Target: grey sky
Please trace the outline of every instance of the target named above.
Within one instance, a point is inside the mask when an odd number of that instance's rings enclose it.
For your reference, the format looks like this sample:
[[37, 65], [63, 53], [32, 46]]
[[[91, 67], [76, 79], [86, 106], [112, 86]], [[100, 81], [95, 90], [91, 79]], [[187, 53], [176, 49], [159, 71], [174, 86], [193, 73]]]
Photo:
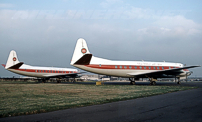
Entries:
[[[178, 62], [189, 65], [202, 65], [202, 58], [201, 54], [202, 50], [201, 46], [202, 38], [202, 14], [201, 1], [197, 0], [184, 0], [164, 2], [157, 0], [151, 1], [143, 0], [143, 2], [138, 1], [107, 0], [92, 2], [81, 0], [74, 1], [69, 0], [54, 1], [56, 0], [45, 1], [18, 1], [9, 0], [0, 2], [0, 60], [1, 64], [5, 64], [7, 60], [9, 52], [14, 49], [17, 52], [19, 60], [31, 65], [45, 66], [68, 67], [74, 68], [70, 64], [71, 59], [77, 39], [84, 38], [87, 42], [91, 53], [96, 56], [116, 60], [134, 60], [159, 61]], [[1, 67], [0, 70], [0, 76], [13, 76], [13, 74]], [[201, 76], [202, 68], [190, 69], [194, 72], [193, 76]]]

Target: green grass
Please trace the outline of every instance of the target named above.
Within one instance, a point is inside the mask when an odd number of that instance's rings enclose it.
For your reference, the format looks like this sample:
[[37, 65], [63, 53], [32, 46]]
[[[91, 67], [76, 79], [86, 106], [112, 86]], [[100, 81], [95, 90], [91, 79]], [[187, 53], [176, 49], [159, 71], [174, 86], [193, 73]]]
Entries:
[[51, 111], [70, 108], [86, 106], [107, 103], [117, 101], [133, 99], [138, 98], [151, 96], [161, 94], [196, 88], [197, 87], [177, 86], [166, 86], [134, 85], [105, 85], [99, 86], [93, 85], [71, 84], [59, 84], [41, 83], [11, 82], [0, 82], [0, 117], [12, 116], [32, 114]]

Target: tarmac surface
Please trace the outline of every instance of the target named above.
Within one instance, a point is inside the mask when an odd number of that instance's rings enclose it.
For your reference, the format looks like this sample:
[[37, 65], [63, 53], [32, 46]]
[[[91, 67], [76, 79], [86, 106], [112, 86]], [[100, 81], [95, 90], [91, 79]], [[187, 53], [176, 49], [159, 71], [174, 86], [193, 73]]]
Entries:
[[[30, 122], [28, 121], [35, 122], [82, 122], [98, 122], [102, 121], [107, 122], [131, 122], [135, 121], [142, 122], [163, 122], [161, 121], [168, 122], [174, 122], [178, 121], [189, 122], [202, 122], [202, 83], [183, 83], [180, 85], [191, 86], [197, 86], [200, 88], [196, 89], [183, 91], [148, 97], [130, 100], [110, 103], [85, 107], [77, 108], [62, 110], [51, 112], [32, 115], [26, 115], [13, 117], [1, 118], [0, 121], [4, 122]], [[166, 83], [165, 85], [174, 85], [174, 83]], [[156, 85], [162, 85], [164, 83], [160, 83]]]

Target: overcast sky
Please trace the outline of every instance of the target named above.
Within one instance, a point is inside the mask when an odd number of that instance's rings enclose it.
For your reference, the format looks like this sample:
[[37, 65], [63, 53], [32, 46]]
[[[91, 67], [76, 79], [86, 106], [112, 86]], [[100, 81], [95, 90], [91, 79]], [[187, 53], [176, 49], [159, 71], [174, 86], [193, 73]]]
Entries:
[[[15, 50], [18, 55], [18, 59], [23, 62], [30, 65], [43, 66], [68, 67], [73, 68], [70, 64], [71, 59], [77, 39], [84, 38], [87, 42], [90, 51], [94, 56], [116, 60], [132, 60], [158, 61], [177, 62], [189, 65], [202, 65], [202, 0], [168, 0], [166, 3], [165, 0], [80, 0], [0, 0], [0, 63], [5, 65], [10, 51]], [[7, 71], [2, 66], [0, 69], [0, 76], [19, 76]], [[194, 68], [192, 76], [202, 76], [202, 68]]]

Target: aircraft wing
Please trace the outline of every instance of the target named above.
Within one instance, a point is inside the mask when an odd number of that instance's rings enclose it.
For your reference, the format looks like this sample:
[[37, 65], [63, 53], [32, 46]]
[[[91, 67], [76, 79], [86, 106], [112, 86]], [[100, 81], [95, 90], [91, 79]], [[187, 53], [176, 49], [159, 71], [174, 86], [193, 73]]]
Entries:
[[197, 67], [201, 67], [199, 66], [185, 66], [187, 67], [178, 68], [174, 68], [166, 70], [162, 70], [158, 71], [160, 70], [156, 71], [153, 71], [145, 73], [146, 72], [142, 73], [141, 72], [139, 73], [140, 72], [136, 73], [128, 73], [128, 75], [134, 76], [138, 76], [136, 77], [141, 76], [147, 76], [160, 75], [164, 74], [169, 75], [176, 75], [182, 73], [181, 69], [182, 70], [183, 69], [187, 69]]
[[63, 78], [74, 77], [78, 77], [78, 74], [84, 73], [82, 72], [78, 72], [80, 73], [76, 73], [64, 74], [55, 74], [51, 75], [53, 74], [49, 75], [43, 75], [49, 78]]

